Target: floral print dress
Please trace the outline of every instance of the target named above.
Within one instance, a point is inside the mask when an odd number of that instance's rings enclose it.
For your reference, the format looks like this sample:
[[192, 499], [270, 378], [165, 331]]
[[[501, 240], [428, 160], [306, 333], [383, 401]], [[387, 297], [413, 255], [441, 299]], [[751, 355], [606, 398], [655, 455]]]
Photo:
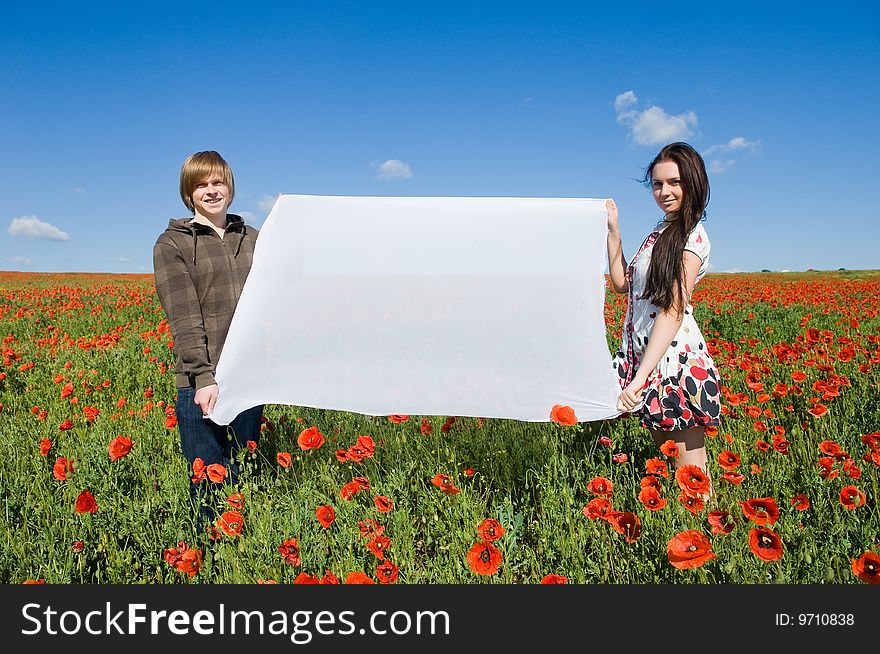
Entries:
[[[716, 426], [720, 424], [721, 401], [719, 375], [693, 314], [693, 308], [689, 302], [685, 308], [683, 321], [671, 344], [649, 376], [642, 403], [633, 410], [645, 428], [668, 431], [687, 429], [702, 426]], [[631, 382], [638, 368], [656, 317], [662, 311], [649, 300], [641, 297], [645, 286], [653, 245], [657, 237], [669, 223], [661, 220], [644, 242], [630, 263], [625, 275], [629, 285], [628, 305], [621, 346], [612, 363], [622, 390]], [[698, 223], [690, 235], [684, 249], [694, 252], [703, 261], [697, 276], [697, 283], [708, 270], [710, 243], [702, 223]]]

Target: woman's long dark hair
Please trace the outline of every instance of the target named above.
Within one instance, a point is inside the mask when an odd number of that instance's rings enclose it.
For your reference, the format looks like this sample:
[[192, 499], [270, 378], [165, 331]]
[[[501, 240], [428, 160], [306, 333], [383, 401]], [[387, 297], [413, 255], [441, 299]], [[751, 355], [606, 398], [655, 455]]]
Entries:
[[667, 215], [668, 225], [655, 240], [648, 270], [643, 298], [651, 299], [654, 304], [666, 312], [675, 305], [676, 288], [681, 299], [680, 306], [674, 307], [680, 315], [686, 303], [684, 285], [683, 251], [689, 235], [699, 221], [705, 217], [710, 192], [708, 179], [703, 159], [697, 151], [687, 143], [677, 142], [665, 146], [656, 156], [647, 168], [642, 181], [650, 188], [653, 182], [652, 172], [656, 164], [665, 161], [675, 162], [678, 166], [683, 194], [681, 207], [676, 213]]

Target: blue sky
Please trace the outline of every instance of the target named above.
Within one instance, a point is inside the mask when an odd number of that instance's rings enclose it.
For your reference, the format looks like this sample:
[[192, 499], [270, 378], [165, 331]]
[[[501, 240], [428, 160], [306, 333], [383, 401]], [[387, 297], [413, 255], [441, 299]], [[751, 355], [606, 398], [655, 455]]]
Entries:
[[193, 151], [216, 148], [234, 168], [237, 194], [232, 209], [260, 227], [277, 193], [352, 195], [614, 197], [620, 208], [625, 254], [630, 257], [659, 216], [649, 192], [635, 180], [665, 141], [686, 140], [702, 152], [709, 166], [712, 195], [706, 227], [712, 241], [712, 271], [879, 268], [876, 241], [880, 87], [880, 11], [875, 3], [717, 3], [559, 3], [403, 3], [381, 2], [201, 3], [183, 8], [170, 4], [4, 2], [0, 25], [0, 189], [0, 270], [120, 272], [152, 272], [151, 247], [170, 218], [187, 215], [177, 193], [180, 164]]

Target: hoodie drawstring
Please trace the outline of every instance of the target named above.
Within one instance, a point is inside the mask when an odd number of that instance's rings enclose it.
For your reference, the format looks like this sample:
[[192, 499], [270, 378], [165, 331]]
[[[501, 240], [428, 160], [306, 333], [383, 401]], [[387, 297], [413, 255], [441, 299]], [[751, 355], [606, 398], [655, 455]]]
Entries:
[[193, 252], [192, 263], [194, 267], [196, 263], [196, 253], [198, 240], [197, 231], [194, 226], [189, 226], [193, 237]]

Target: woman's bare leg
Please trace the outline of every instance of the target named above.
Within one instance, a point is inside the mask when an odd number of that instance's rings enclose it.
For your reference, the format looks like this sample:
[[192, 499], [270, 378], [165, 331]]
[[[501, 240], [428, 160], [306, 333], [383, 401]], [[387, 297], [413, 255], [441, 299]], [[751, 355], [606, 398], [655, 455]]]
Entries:
[[705, 446], [705, 430], [702, 426], [690, 429], [670, 431], [656, 430], [650, 430], [658, 446], [671, 439], [677, 444], [679, 455], [675, 462], [675, 470], [685, 465], [695, 465], [705, 472], [710, 481], [710, 498], [713, 494], [711, 482], [711, 476], [708, 466], [708, 458]]

